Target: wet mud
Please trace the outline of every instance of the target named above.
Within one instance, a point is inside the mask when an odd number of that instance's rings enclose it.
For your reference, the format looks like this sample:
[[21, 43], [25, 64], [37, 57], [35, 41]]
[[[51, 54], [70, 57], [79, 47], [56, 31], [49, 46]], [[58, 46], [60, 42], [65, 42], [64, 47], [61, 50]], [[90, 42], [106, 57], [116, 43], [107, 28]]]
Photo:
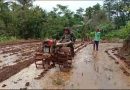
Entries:
[[[122, 44], [116, 43], [101, 43], [98, 52], [94, 51], [93, 50], [92, 44], [88, 45], [82, 49], [79, 50], [76, 55], [73, 59], [73, 63], [72, 68], [68, 71], [66, 72], [60, 71], [59, 67], [57, 66], [53, 68], [52, 68], [46, 72], [44, 72], [44, 69], [36, 69], [35, 65], [34, 63], [27, 67], [28, 68], [23, 69], [19, 72], [6, 80], [0, 83], [0, 88], [3, 89], [27, 89], [130, 89], [130, 77], [125, 75], [120, 68], [121, 67], [117, 64], [115, 64], [115, 62], [112, 58], [111, 59], [107, 53], [104, 52], [108, 49], [109, 49], [122, 46]], [[41, 75], [40, 79], [36, 79], [36, 78]]]
[[40, 48], [40, 42], [35, 42], [31, 43], [33, 42], [26, 43], [28, 42], [14, 45], [0, 46], [0, 82], [1, 82], [7, 79], [13, 75], [18, 73], [19, 72], [23, 69], [27, 67], [34, 62], [33, 58], [34, 59], [35, 50], [36, 51], [39, 46]]

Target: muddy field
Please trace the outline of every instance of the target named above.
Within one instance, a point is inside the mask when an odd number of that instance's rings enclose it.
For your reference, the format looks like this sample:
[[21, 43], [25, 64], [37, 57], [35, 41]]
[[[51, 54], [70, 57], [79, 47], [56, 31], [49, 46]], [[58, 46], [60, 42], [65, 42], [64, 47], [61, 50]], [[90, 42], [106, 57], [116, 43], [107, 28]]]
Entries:
[[[21, 88], [26, 89], [24, 88], [31, 89], [130, 89], [130, 77], [125, 75], [120, 68], [118, 64], [116, 64], [114, 60], [107, 55], [109, 54], [105, 53], [106, 48], [107, 49], [117, 47], [121, 47], [122, 45], [123, 44], [115, 43], [102, 43], [100, 46], [100, 50], [97, 52], [93, 52], [91, 44], [82, 49], [78, 52], [77, 53], [73, 60], [73, 66], [69, 72], [61, 72], [59, 68], [57, 66], [53, 68], [46, 72], [46, 74], [44, 75], [39, 79], [36, 78], [45, 70], [41, 69], [36, 69], [35, 64], [32, 62], [27, 62], [31, 64], [29, 64], [25, 65], [24, 61], [33, 61], [32, 58], [34, 55], [34, 53], [37, 48], [40, 44], [39, 42], [35, 43], [29, 43], [18, 45], [11, 45], [13, 46], [0, 47], [0, 63], [1, 69], [5, 67], [6, 67], [20, 63], [18, 67], [23, 63], [25, 67], [22, 67], [21, 71], [19, 70], [18, 69], [19, 72], [7, 79], [0, 83], [0, 88], [3, 89], [19, 89]], [[1, 73], [3, 71], [1, 70], [0, 70]]]
[[24, 68], [28, 66], [33, 63], [33, 58], [36, 50], [41, 46], [41, 42], [28, 42], [19, 44], [11, 45], [4, 45], [6, 46], [2, 45], [0, 47], [0, 82], [2, 82], [4, 80], [17, 73]]
[[[42, 42], [38, 41], [31, 41], [27, 42], [28, 41], [24, 42], [21, 42], [13, 44], [4, 45], [0, 45], [0, 82], [1, 82], [7, 79], [13, 75], [14, 75], [19, 72], [23, 69], [27, 67], [33, 63], [34, 63], [34, 56], [37, 50], [42, 47]], [[76, 45], [75, 43], [75, 48], [78, 48], [81, 44], [82, 43], [77, 43]]]

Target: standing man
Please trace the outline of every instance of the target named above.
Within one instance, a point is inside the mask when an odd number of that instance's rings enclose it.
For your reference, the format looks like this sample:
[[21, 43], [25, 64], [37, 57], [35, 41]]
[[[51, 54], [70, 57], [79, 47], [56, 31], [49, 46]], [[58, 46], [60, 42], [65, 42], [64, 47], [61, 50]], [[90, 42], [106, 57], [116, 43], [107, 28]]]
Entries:
[[98, 51], [99, 43], [100, 39], [100, 35], [101, 33], [99, 29], [97, 29], [95, 33], [94, 42], [93, 49], [94, 51], [96, 46], [96, 51]]

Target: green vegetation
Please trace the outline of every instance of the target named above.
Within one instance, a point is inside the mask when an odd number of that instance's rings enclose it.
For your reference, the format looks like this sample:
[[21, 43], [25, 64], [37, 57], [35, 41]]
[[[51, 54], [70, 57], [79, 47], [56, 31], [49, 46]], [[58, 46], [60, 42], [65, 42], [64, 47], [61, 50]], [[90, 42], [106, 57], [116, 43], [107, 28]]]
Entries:
[[99, 28], [101, 30], [102, 34], [102, 39], [105, 39], [110, 40], [114, 38], [125, 39], [130, 39], [130, 33], [129, 35], [130, 29], [130, 1], [128, 0], [104, 0], [104, 4], [102, 7], [98, 4], [94, 5], [93, 7], [89, 7], [84, 10], [85, 9], [79, 8], [75, 13], [68, 8], [67, 6], [59, 5], [59, 4], [55, 7], [54, 7], [52, 11], [48, 12], [44, 10], [37, 6], [33, 6], [33, 4], [34, 0], [15, 0], [18, 2], [9, 2], [2, 0], [0, 0], [0, 42], [9, 41], [13, 41], [19, 39], [35, 39], [56, 38], [61, 36], [63, 32], [62, 32], [64, 27], [71, 27], [77, 38], [81, 38], [82, 39], [86, 37], [88, 37], [92, 39], [94, 35], [95, 29]]
[[7, 42], [11, 42], [19, 40], [17, 38], [12, 36], [10, 37], [1, 35], [0, 38], [0, 42], [2, 43]]

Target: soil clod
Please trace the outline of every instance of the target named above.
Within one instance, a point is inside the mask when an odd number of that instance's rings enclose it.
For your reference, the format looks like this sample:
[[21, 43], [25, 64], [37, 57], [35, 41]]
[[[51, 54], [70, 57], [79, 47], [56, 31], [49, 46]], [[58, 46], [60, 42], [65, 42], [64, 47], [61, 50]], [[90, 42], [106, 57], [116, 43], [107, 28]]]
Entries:
[[30, 82], [26, 82], [25, 86], [29, 86], [30, 84]]
[[3, 83], [2, 87], [6, 87], [8, 85], [4, 84]]

